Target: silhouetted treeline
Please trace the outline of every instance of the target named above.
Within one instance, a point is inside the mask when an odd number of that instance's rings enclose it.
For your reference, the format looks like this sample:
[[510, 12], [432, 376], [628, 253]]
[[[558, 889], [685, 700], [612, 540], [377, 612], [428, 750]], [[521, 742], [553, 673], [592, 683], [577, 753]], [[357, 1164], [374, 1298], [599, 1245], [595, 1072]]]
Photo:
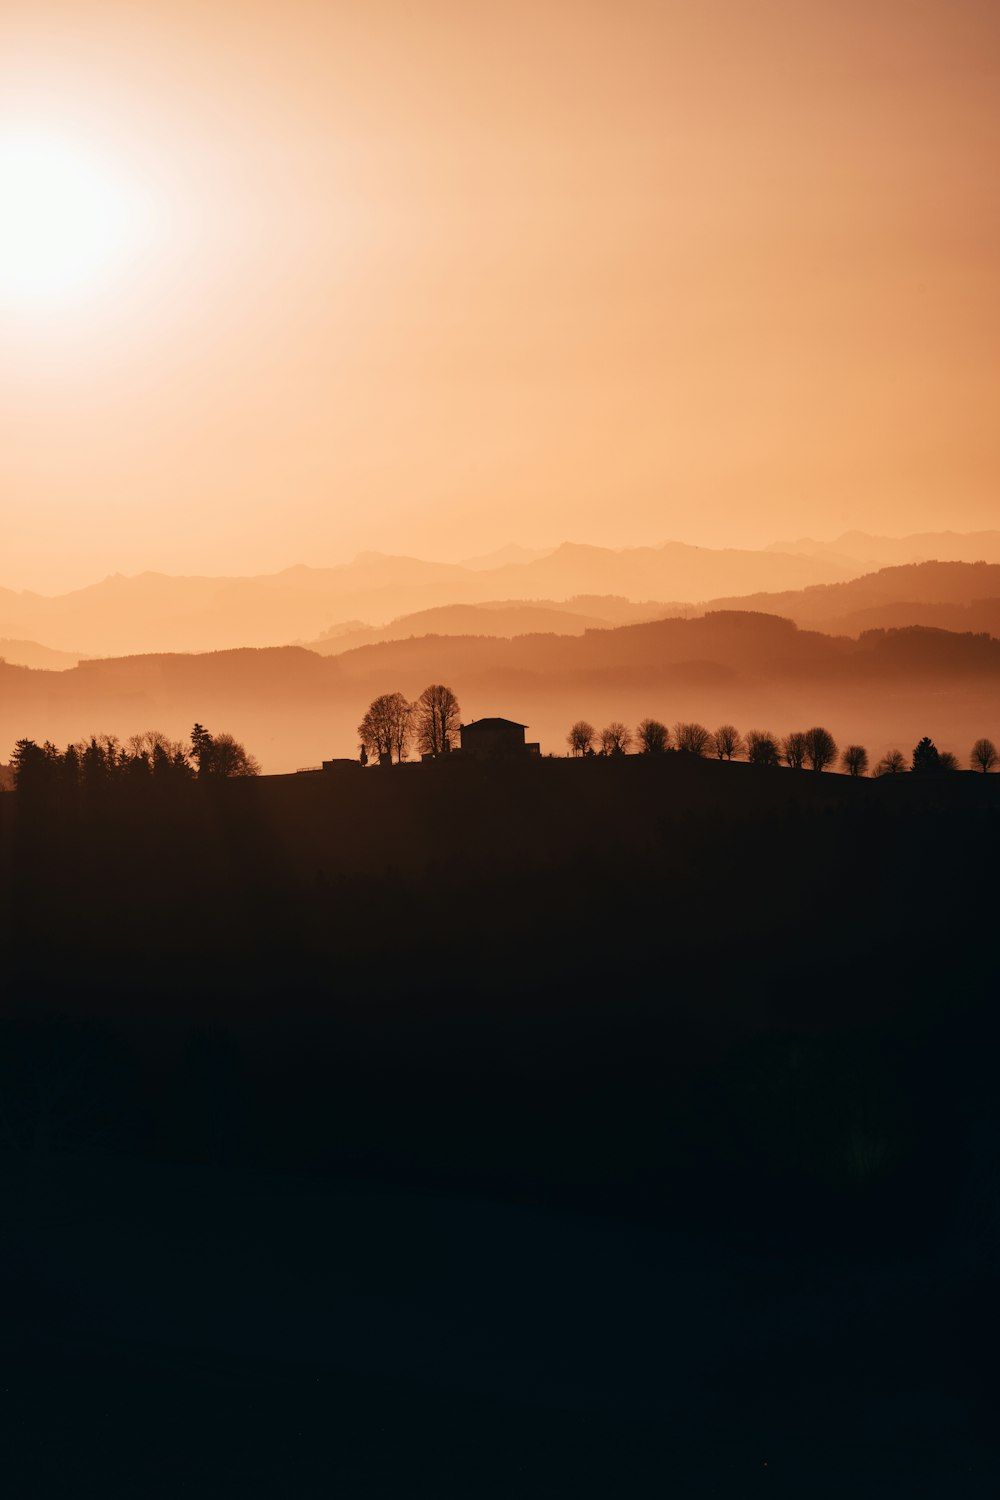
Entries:
[[[565, 738], [572, 756], [622, 756], [631, 752], [658, 757], [672, 750], [691, 757], [715, 756], [719, 761], [743, 758], [757, 767], [777, 767], [783, 764], [794, 771], [808, 767], [815, 771], [829, 770], [839, 761], [842, 771], [853, 777], [865, 776], [870, 768], [867, 747], [853, 742], [840, 751], [830, 731], [817, 725], [805, 731], [794, 731], [781, 738], [767, 730], [749, 729], [744, 736], [734, 725], [726, 723], [712, 732], [699, 722], [677, 722], [672, 731], [659, 720], [648, 718], [642, 720], [633, 734], [622, 721], [613, 721], [598, 733], [587, 720], [576, 720]], [[888, 750], [872, 768], [872, 776], [879, 777], [909, 770], [919, 773], [956, 771], [960, 766], [954, 753], [939, 749], [927, 735], [915, 745], [909, 765], [901, 750]], [[1000, 756], [992, 740], [980, 737], [970, 749], [968, 763], [971, 769], [989, 773], [1000, 763]]]
[[222, 778], [259, 774], [259, 763], [228, 733], [212, 735], [198, 722], [193, 727], [190, 745], [172, 741], [157, 730], [133, 735], [123, 743], [114, 735], [91, 736], [89, 740], [67, 746], [63, 752], [48, 740], [40, 745], [28, 738], [16, 741], [10, 763], [11, 783], [26, 799], [73, 802], [82, 794], [95, 796], [115, 787], [129, 786], [162, 789], [199, 777]]

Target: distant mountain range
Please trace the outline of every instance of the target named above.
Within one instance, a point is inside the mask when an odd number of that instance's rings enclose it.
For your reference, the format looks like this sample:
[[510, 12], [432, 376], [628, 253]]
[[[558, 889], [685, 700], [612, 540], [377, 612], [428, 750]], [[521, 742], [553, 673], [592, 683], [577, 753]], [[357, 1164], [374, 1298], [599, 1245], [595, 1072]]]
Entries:
[[917, 533], [901, 537], [878, 536], [858, 531], [847, 532], [827, 543], [808, 538], [774, 543], [767, 549], [788, 555], [799, 554], [857, 566], [864, 571], [890, 566], [932, 561], [980, 561], [1000, 563], [1000, 530], [963, 533], [949, 531]]
[[[800, 542], [801, 552], [716, 550], [679, 544], [614, 550], [567, 543], [543, 555], [514, 547], [458, 565], [365, 553], [338, 569], [294, 567], [272, 575], [242, 578], [173, 577], [152, 572], [128, 578], [118, 575], [86, 588], [55, 597], [0, 590], [0, 657], [27, 666], [68, 666], [85, 656], [228, 649], [304, 642], [326, 655], [359, 645], [424, 633], [513, 635], [538, 630], [578, 635], [584, 629], [720, 608], [763, 609], [827, 630], [855, 632], [872, 624], [926, 623], [994, 631], [996, 611], [980, 602], [1000, 598], [1000, 532], [887, 539], [850, 534], [831, 544]], [[907, 554], [939, 542], [942, 552], [966, 551], [965, 562], [910, 564], [872, 573], [835, 548], [849, 541], [859, 552], [886, 547]], [[984, 553], [997, 559], [973, 566]]]
[[[26, 644], [77, 656], [159, 651], [199, 651], [336, 639], [351, 621], [355, 630], [379, 631], [400, 617], [450, 606], [532, 602], [547, 610], [575, 601], [574, 613], [594, 620], [607, 618], [604, 610], [581, 601], [608, 597], [643, 606], [646, 617], [708, 600], [781, 595], [811, 587], [845, 582], [864, 570], [863, 555], [894, 548], [897, 562], [937, 546], [941, 557], [1000, 558], [1000, 531], [962, 535], [947, 533], [890, 539], [848, 533], [830, 545], [805, 541], [758, 550], [700, 548], [678, 543], [615, 550], [567, 543], [545, 553], [514, 547], [458, 565], [364, 552], [347, 565], [326, 569], [297, 566], [272, 575], [242, 578], [173, 577], [155, 573], [111, 577], [87, 588], [53, 597], [0, 589], [0, 635], [21, 652], [8, 650], [8, 659], [27, 661]], [[515, 634], [515, 625], [495, 614], [483, 624]]]
[[445, 681], [457, 692], [466, 719], [499, 714], [527, 723], [545, 751], [564, 753], [567, 726], [581, 715], [599, 727], [615, 717], [633, 725], [648, 714], [667, 721], [696, 718], [710, 726], [724, 721], [781, 732], [824, 722], [842, 742], [857, 738], [878, 755], [895, 744], [908, 751], [924, 732], [964, 757], [974, 738], [985, 733], [1000, 741], [1000, 639], [919, 628], [869, 632], [858, 640], [799, 629], [789, 620], [757, 613], [716, 612], [693, 619], [678, 618], [586, 631], [581, 635], [534, 634], [507, 638], [430, 635], [368, 645], [330, 657], [295, 647], [188, 655], [149, 655], [87, 662], [58, 673], [0, 665], [0, 759], [19, 735], [65, 743], [98, 730], [126, 734], [151, 727], [184, 738], [196, 719], [243, 739], [270, 771], [283, 771], [356, 752], [356, 726], [374, 695], [398, 689], [413, 698], [431, 681]]
[[80, 653], [55, 650], [32, 641], [0, 639], [0, 661], [47, 670], [60, 671], [76, 666], [82, 658]]
[[691, 603], [726, 592], [793, 589], [852, 576], [852, 565], [804, 555], [788, 556], [771, 551], [712, 550], [679, 544], [617, 550], [565, 543], [544, 556], [492, 565], [487, 557], [469, 566], [363, 552], [351, 563], [331, 570], [296, 566], [276, 574], [247, 578], [179, 578], [151, 572], [128, 578], [117, 575], [89, 587], [56, 597], [0, 590], [0, 636], [42, 643], [52, 649], [95, 655], [141, 651], [192, 651], [268, 645], [316, 637], [347, 620], [361, 621], [377, 627], [404, 614], [455, 604], [475, 604], [498, 600], [567, 600], [579, 595], [619, 595], [628, 600]]

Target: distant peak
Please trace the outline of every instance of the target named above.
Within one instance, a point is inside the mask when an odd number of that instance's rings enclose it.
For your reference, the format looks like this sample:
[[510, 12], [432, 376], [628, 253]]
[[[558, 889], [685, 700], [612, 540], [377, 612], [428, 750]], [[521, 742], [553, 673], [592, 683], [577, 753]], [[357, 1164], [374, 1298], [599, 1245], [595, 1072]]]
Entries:
[[475, 571], [486, 571], [496, 568], [530, 563], [552, 554], [555, 549], [551, 547], [541, 548], [531, 548], [515, 543], [509, 543], [491, 552], [462, 559], [459, 566]]

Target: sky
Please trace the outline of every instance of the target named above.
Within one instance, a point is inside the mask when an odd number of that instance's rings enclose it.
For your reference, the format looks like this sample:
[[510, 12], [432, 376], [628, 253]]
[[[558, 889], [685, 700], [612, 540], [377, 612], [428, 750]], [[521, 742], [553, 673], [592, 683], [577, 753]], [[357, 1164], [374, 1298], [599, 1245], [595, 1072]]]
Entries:
[[119, 4], [6, 0], [0, 11], [0, 586], [55, 592], [119, 572], [242, 573], [344, 561], [365, 548], [453, 560], [511, 543], [763, 545], [780, 537], [1000, 526], [997, 361], [1000, 344], [1000, 10], [992, 0], [511, 0], [501, 7], [470, 0], [169, 0]]

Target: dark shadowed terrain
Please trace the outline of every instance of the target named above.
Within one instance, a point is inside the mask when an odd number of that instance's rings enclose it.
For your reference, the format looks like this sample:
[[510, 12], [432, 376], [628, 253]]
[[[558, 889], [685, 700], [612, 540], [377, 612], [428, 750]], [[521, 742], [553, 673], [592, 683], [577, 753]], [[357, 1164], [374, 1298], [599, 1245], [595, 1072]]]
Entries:
[[869, 781], [668, 756], [480, 765], [455, 760], [379, 771], [0, 796], [0, 907], [7, 979], [2, 1026], [4, 1454], [12, 1492], [127, 1494], [464, 1495], [993, 1495], [999, 1474], [994, 1419], [1000, 1164], [993, 935], [1000, 776], [925, 774]]

